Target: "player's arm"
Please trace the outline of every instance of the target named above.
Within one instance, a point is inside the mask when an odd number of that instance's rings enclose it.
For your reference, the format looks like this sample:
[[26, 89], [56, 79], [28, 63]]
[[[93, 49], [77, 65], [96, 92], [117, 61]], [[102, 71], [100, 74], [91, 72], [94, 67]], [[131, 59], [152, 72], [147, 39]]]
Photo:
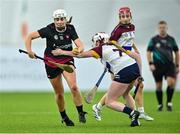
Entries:
[[176, 69], [176, 73], [179, 73], [179, 59], [180, 61], [179, 56], [179, 51], [176, 51], [175, 54], [175, 61]]
[[60, 49], [55, 49], [57, 50], [52, 50], [52, 53], [54, 56], [63, 55], [74, 57], [81, 58], [86, 58], [93, 57], [97, 59], [101, 57], [95, 52], [96, 51], [91, 50], [80, 53], [78, 55], [73, 53], [73, 51], [67, 51]]
[[176, 73], [179, 73], [179, 59], [180, 61], [179, 54], [179, 49], [177, 44], [174, 38], [173, 40], [173, 49], [175, 56], [175, 61], [176, 69]]
[[147, 58], [151, 72], [152, 71], [156, 70], [155, 69], [155, 68], [152, 57], [152, 52], [148, 50], [147, 51]]
[[175, 54], [175, 63], [178, 68], [179, 66], [179, 59], [180, 61], [179, 55], [179, 51], [176, 51]]
[[149, 42], [147, 49], [147, 58], [150, 68], [151, 71], [154, 71], [155, 69], [155, 67], [152, 56], [152, 52], [154, 49], [154, 44], [155, 44], [153, 40], [153, 37]]
[[36, 32], [30, 32], [32, 33], [28, 34], [27, 38], [25, 40], [25, 46], [27, 51], [30, 58], [35, 58], [35, 54], [32, 50], [31, 46], [32, 42], [32, 40], [40, 37], [40, 34], [39, 33], [35, 31]]
[[138, 48], [135, 46], [137, 46], [134, 41], [132, 46], [136, 53], [140, 54]]
[[73, 50], [73, 53], [77, 55], [82, 52], [84, 51], [84, 46], [82, 42], [78, 37], [75, 41], [74, 39], [74, 42], [77, 47], [78, 48], [74, 48]]
[[149, 64], [153, 63], [152, 56], [152, 52], [151, 51], [147, 51], [147, 59]]
[[76, 46], [77, 47], [73, 49], [73, 53], [76, 55], [77, 55], [82, 52], [84, 51], [84, 46], [78, 35], [74, 26], [72, 25], [70, 25], [70, 32], [71, 38]]

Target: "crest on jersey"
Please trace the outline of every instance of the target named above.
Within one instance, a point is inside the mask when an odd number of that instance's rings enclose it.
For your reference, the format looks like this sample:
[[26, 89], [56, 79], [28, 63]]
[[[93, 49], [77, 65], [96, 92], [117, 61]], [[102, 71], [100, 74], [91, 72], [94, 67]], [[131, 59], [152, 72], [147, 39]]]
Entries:
[[160, 43], [157, 43], [156, 46], [158, 49], [160, 47]]
[[60, 40], [63, 40], [65, 38], [63, 36], [59, 36]]
[[57, 40], [58, 40], [58, 35], [54, 35], [54, 39]]
[[66, 35], [66, 38], [69, 39], [69, 35]]

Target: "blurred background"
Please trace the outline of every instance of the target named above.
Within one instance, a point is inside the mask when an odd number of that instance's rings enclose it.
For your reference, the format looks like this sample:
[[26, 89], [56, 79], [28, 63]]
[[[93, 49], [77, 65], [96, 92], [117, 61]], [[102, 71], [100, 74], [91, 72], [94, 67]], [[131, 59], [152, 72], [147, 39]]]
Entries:
[[[132, 11], [133, 22], [136, 27], [136, 42], [141, 53], [143, 61], [143, 74], [146, 91], [154, 91], [155, 86], [154, 81], [147, 62], [146, 55], [146, 51], [147, 45], [151, 37], [157, 34], [157, 25], [160, 20], [166, 20], [169, 28], [168, 33], [175, 38], [180, 49], [180, 31], [179, 27], [180, 21], [180, 0], [104, 0], [32, 0], [0, 0], [0, 73], [0, 91], [52, 91], [52, 88], [46, 76], [43, 62], [38, 60], [31, 60], [25, 55], [17, 53], [19, 48], [24, 49], [24, 38], [28, 32], [35, 31], [45, 26], [53, 21], [52, 16], [53, 11], [59, 8], [64, 8], [67, 12], [69, 16], [73, 16], [72, 24], [75, 26], [80, 39], [84, 42], [86, 51], [91, 48], [91, 39], [92, 35], [98, 32], [107, 32], [109, 35], [118, 22], [118, 8], [124, 6], [129, 6]], [[76, 59], [75, 64], [77, 68], [77, 79], [79, 87], [83, 90], [88, 89], [93, 87], [103, 71], [103, 67], [99, 61], [92, 58], [93, 59]], [[45, 39], [36, 39], [32, 44], [34, 52], [42, 56], [45, 48]], [[103, 80], [100, 86], [100, 90], [105, 90], [108, 88], [111, 81], [109, 74], [106, 74], [106, 76]], [[176, 89], [180, 91], [180, 83], [179, 80], [177, 82]], [[69, 91], [65, 82], [65, 91]], [[166, 84], [164, 81], [164, 89]], [[180, 78], [178, 74], [178, 79]]]

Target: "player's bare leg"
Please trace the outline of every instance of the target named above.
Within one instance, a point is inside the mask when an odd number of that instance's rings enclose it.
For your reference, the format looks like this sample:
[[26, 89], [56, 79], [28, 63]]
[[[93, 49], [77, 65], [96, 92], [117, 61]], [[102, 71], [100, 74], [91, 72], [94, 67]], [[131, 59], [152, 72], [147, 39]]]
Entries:
[[127, 93], [123, 95], [123, 97], [126, 101], [126, 106], [130, 107], [131, 109], [135, 110], [135, 102], [133, 98], [130, 94], [131, 93]]
[[121, 112], [128, 114], [131, 118], [132, 119], [131, 126], [136, 126], [140, 125], [138, 120], [139, 112], [132, 109], [126, 106], [122, 103], [118, 101], [118, 98], [122, 96], [124, 96], [126, 99], [127, 94], [128, 96], [129, 94], [130, 93], [126, 92], [129, 85], [130, 84], [121, 83], [114, 81], [113, 81], [108, 91], [107, 90], [107, 95], [105, 101], [106, 106], [116, 111]]
[[79, 120], [81, 123], [85, 123], [86, 121], [85, 114], [87, 113], [83, 111], [83, 107], [82, 98], [81, 94], [76, 82], [76, 76], [75, 69], [73, 73], [69, 73], [64, 71], [63, 74], [63, 75], [66, 80], [69, 87], [71, 91], [74, 103], [76, 106], [79, 116]]
[[156, 95], [158, 102], [158, 111], [162, 111], [163, 109], [163, 96], [162, 85], [162, 81], [158, 81], [160, 82], [156, 82]]
[[138, 110], [140, 113], [140, 114], [139, 118], [144, 119], [148, 121], [150, 121], [155, 120], [151, 117], [146, 113], [145, 114], [144, 105], [143, 93], [144, 83], [143, 85], [142, 81], [137, 92], [135, 100], [136, 100], [136, 104], [138, 108]]
[[123, 96], [126, 101], [126, 106], [127, 106], [133, 109], [134, 111], [135, 107], [135, 102], [133, 98], [130, 94], [130, 90], [131, 90], [133, 86], [135, 81], [132, 81], [129, 85]]
[[[101, 110], [102, 108], [105, 104], [105, 100], [107, 93], [105, 93], [103, 97], [102, 97], [98, 103], [93, 105], [92, 108], [94, 116], [97, 121], [101, 121], [102, 117], [101, 116]], [[124, 99], [126, 100], [127, 98], [126, 105], [132, 107], [134, 110], [134, 106], [131, 106], [132, 101], [134, 101], [131, 95], [129, 96], [128, 96]], [[134, 81], [129, 85], [128, 90], [128, 91], [131, 90], [134, 84]], [[111, 74], [111, 76], [113, 80], [113, 76]], [[131, 99], [130, 100], [130, 101], [127, 100]]]
[[55, 96], [56, 102], [58, 106], [59, 111], [62, 118], [63, 119], [61, 120], [65, 122], [67, 126], [74, 126], [74, 124], [69, 118], [66, 113], [65, 108], [64, 94], [64, 90], [63, 86], [62, 79], [61, 75], [59, 75], [55, 78], [51, 79], [49, 79], [53, 87], [55, 92]]
[[167, 96], [167, 100], [166, 105], [167, 111], [172, 111], [172, 99], [174, 91], [175, 84], [176, 82], [175, 78], [171, 77], [167, 77], [167, 84], [168, 86], [166, 92]]

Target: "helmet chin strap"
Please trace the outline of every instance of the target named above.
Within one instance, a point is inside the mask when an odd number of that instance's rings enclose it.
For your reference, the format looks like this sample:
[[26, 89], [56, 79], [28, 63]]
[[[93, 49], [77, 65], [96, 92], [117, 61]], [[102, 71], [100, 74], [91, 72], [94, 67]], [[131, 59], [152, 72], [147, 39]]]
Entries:
[[66, 30], [66, 26], [62, 26], [64, 27], [56, 27], [56, 30], [59, 32], [64, 32]]

